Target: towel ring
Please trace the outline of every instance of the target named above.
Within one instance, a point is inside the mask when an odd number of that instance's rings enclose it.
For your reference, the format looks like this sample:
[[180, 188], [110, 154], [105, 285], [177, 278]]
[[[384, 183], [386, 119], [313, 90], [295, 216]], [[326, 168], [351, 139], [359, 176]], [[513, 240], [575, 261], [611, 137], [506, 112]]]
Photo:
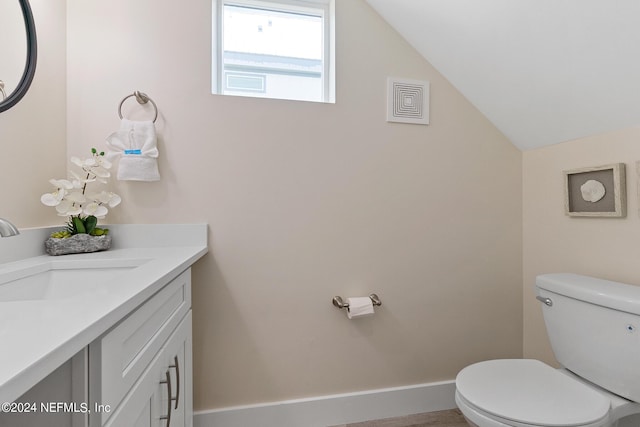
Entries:
[[147, 102], [151, 102], [155, 110], [155, 115], [153, 119], [153, 123], [155, 123], [157, 119], [158, 115], [158, 110], [157, 106], [153, 100], [146, 94], [139, 91], [134, 91], [134, 93], [127, 96], [122, 99], [119, 105], [118, 110], [119, 119], [123, 119], [122, 110], [122, 106], [127, 99], [131, 97], [135, 97], [138, 103], [142, 105], [146, 104]]

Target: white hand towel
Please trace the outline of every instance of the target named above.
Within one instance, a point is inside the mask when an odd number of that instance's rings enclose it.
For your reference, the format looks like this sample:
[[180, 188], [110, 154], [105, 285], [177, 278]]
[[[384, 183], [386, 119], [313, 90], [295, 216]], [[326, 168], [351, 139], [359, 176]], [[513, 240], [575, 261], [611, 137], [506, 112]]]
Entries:
[[133, 121], [122, 118], [120, 130], [107, 137], [106, 142], [110, 149], [105, 156], [111, 161], [119, 159], [117, 175], [117, 180], [148, 181], [158, 181], [160, 177], [157, 162], [158, 155], [156, 131], [152, 121]]

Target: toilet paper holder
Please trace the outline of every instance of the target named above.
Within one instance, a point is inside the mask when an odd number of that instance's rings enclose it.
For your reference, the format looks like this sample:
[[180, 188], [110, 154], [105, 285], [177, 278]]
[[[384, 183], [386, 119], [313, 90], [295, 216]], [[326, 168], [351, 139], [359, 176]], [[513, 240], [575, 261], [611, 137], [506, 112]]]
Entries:
[[[341, 309], [345, 308], [349, 309], [349, 303], [345, 302], [344, 301], [341, 296], [335, 296], [332, 301], [333, 305], [338, 308]], [[382, 303], [379, 297], [374, 293], [373, 293], [369, 295], [369, 296], [374, 306], [380, 306], [383, 304]]]

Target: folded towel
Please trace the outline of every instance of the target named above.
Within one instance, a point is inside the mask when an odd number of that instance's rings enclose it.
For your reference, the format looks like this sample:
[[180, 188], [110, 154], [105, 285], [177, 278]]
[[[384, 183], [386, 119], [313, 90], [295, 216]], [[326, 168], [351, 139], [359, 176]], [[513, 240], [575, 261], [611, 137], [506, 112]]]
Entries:
[[119, 159], [117, 175], [117, 180], [148, 181], [158, 181], [160, 177], [157, 162], [158, 152], [155, 128], [152, 121], [133, 121], [122, 118], [120, 130], [107, 137], [106, 142], [109, 149], [106, 155], [107, 160], [113, 161]]

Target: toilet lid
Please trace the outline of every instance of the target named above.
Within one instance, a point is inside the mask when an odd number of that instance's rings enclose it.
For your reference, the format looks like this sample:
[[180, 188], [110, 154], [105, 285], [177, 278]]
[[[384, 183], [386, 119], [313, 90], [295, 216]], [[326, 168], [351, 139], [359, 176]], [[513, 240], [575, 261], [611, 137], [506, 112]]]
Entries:
[[459, 394], [467, 401], [485, 412], [506, 419], [518, 422], [543, 426], [577, 426], [596, 422], [607, 416], [610, 406], [610, 400], [578, 381], [537, 360], [506, 359], [481, 362], [464, 368], [456, 377], [456, 387]]

